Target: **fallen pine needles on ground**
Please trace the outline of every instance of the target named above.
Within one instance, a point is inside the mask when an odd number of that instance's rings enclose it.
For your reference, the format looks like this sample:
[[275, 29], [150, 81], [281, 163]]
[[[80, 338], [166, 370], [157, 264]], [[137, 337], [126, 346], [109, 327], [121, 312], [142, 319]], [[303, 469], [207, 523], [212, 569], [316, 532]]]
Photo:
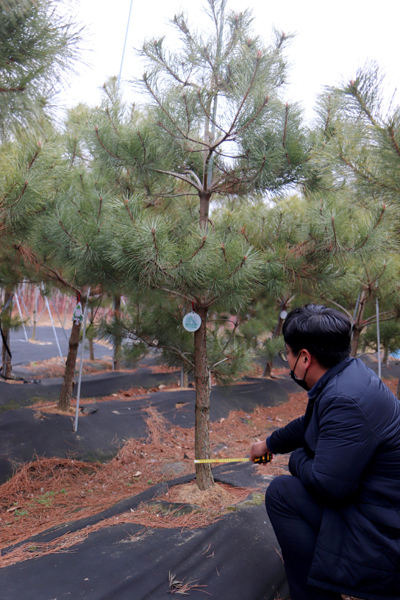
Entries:
[[169, 593], [171, 594], [188, 595], [190, 591], [198, 590], [208, 595], [211, 595], [203, 589], [207, 585], [200, 585], [196, 582], [199, 580], [192, 579], [185, 582], [182, 580], [177, 579], [173, 573], [169, 572]]
[[[107, 509], [121, 500], [138, 494], [155, 484], [173, 478], [173, 468], [177, 463], [180, 467], [179, 475], [191, 474], [194, 470], [193, 429], [172, 426], [152, 406], [145, 409], [147, 416], [148, 439], [129, 439], [113, 459], [106, 464], [94, 463], [62, 458], [39, 458], [22, 466], [10, 480], [0, 486], [0, 510], [1, 548], [10, 546], [50, 528], [78, 519], [86, 518]], [[304, 412], [306, 397], [305, 392], [291, 395], [288, 402], [275, 407], [265, 408], [260, 407], [249, 414], [242, 411], [232, 411], [229, 416], [211, 424], [211, 445], [212, 457], [247, 456], [250, 443], [258, 437], [264, 436], [268, 428], [272, 430]], [[252, 490], [226, 487], [219, 490], [221, 495], [226, 494], [225, 502], [216, 503], [215, 497], [204, 501], [203, 505], [189, 493], [190, 486], [181, 489], [179, 498], [179, 485], [162, 498], [166, 502], [191, 503], [198, 507], [187, 514], [164, 514], [150, 505], [142, 505], [133, 511], [102, 521], [94, 527], [99, 528], [122, 522], [140, 523], [147, 527], [168, 527], [189, 528], [205, 526], [223, 514], [227, 507], [245, 498]], [[15, 562], [47, 552], [59, 551], [79, 542], [81, 533], [86, 536], [95, 528], [88, 528], [47, 545], [34, 545], [12, 554]], [[287, 457], [280, 456], [267, 466], [254, 467], [260, 473], [274, 475], [286, 472]], [[0, 557], [0, 565], [11, 564], [12, 555]], [[197, 486], [191, 483], [192, 492], [196, 492]]]

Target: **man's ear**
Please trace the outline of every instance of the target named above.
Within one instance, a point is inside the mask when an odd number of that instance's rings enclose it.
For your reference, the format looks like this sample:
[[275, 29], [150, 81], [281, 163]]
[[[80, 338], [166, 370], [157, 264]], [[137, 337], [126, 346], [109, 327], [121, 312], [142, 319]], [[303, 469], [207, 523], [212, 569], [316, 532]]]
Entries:
[[301, 352], [303, 352], [303, 358], [302, 362], [306, 364], [310, 364], [312, 359], [312, 355], [310, 353], [307, 349], [302, 349]]

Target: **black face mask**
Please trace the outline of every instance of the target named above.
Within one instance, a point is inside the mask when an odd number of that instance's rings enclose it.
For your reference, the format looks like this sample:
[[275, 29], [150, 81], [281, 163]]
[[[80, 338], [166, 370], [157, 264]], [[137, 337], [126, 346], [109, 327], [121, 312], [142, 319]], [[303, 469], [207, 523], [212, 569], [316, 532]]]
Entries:
[[294, 371], [297, 365], [297, 363], [300, 357], [300, 353], [297, 358], [293, 368], [290, 372], [290, 376], [294, 382], [307, 391], [309, 391], [309, 387], [305, 381], [305, 377], [306, 373], [305, 373], [303, 378], [301, 379], [296, 376]]

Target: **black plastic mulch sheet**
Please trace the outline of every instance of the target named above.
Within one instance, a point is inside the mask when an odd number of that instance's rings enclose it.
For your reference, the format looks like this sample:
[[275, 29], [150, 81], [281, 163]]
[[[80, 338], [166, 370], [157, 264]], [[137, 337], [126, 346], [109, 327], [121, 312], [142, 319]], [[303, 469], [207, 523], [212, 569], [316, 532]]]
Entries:
[[[13, 465], [32, 460], [35, 456], [54, 457], [65, 457], [87, 460], [104, 461], [112, 458], [127, 439], [134, 438], [147, 437], [147, 432], [144, 409], [150, 406], [155, 407], [171, 424], [186, 427], [194, 427], [194, 413], [195, 393], [192, 389], [175, 392], [158, 392], [136, 400], [102, 402], [86, 405], [87, 409], [95, 412], [79, 418], [77, 435], [73, 430], [73, 418], [54, 414], [38, 413], [29, 408], [0, 412], [0, 483], [5, 481], [12, 473]], [[282, 380], [259, 380], [243, 385], [213, 388], [211, 399], [211, 420], [215, 421], [228, 415], [231, 410], [253, 411], [257, 406], [271, 406], [287, 400], [289, 391], [296, 391], [294, 382]], [[13, 385], [16, 394], [26, 386], [20, 385]]]
[[[153, 373], [146, 366], [127, 373], [117, 371], [83, 376], [81, 384], [81, 398], [101, 397], [109, 395], [120, 390], [124, 390], [134, 387], [150, 388], [165, 384], [177, 383], [179, 377], [176, 372], [158, 373]], [[36, 380], [22, 384], [10, 384], [0, 379], [0, 412], [21, 406], [28, 406], [34, 404], [38, 400], [54, 401], [58, 400], [62, 385], [62, 378]], [[77, 388], [75, 383], [74, 394]]]
[[169, 574], [184, 583], [196, 582], [206, 587], [191, 591], [185, 596], [192, 599], [207, 598], [238, 600], [269, 600], [288, 598], [284, 571], [274, 535], [266, 520], [264, 507], [251, 507], [226, 516], [211, 526], [201, 529], [183, 531], [175, 529], [145, 529], [139, 525], [125, 524], [106, 528], [93, 533], [82, 543], [65, 551], [0, 569], [0, 597], [5, 600], [59, 600], [63, 599], [110, 600], [164, 600], [171, 598], [169, 580]]
[[[136, 524], [123, 524], [104, 528], [89, 535], [85, 541], [70, 548], [64, 552], [58, 552], [0, 569], [0, 599], [41, 600], [81, 599], [93, 600], [166, 600], [172, 596], [183, 597], [176, 592], [184, 585], [189, 586], [187, 597], [193, 599], [214, 598], [220, 600], [271, 600], [288, 598], [287, 584], [277, 541], [270, 525], [263, 505], [254, 505], [250, 502], [243, 505], [211, 525], [193, 530], [147, 528]], [[68, 531], [75, 531], [99, 520], [135, 507], [142, 501], [151, 501], [167, 484], [159, 484], [136, 497], [126, 500], [96, 516], [45, 532], [31, 539], [32, 543], [54, 539]], [[248, 464], [215, 468], [216, 480], [244, 485], [260, 483], [260, 478], [256, 477], [253, 466]], [[185, 477], [169, 483], [188, 481], [191, 477]]]

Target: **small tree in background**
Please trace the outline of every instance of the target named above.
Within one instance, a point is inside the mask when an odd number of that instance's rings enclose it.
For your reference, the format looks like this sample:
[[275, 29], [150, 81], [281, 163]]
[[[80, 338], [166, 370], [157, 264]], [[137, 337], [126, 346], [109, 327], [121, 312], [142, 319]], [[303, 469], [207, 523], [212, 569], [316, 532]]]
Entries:
[[[385, 366], [388, 366], [390, 354], [398, 351], [400, 347], [400, 323], [398, 319], [392, 319], [386, 321], [380, 322], [380, 339], [383, 350], [383, 357], [382, 361]], [[365, 351], [369, 349], [378, 350], [377, 339], [377, 333], [376, 322], [368, 326], [368, 327], [363, 336], [362, 341], [362, 349]]]
[[[96, 286], [102, 277], [96, 278], [96, 273], [89, 264], [89, 271], [84, 271], [88, 261], [80, 262], [76, 260], [78, 251], [88, 251], [88, 242], [82, 238], [78, 226], [84, 215], [81, 211], [80, 198], [84, 197], [93, 211], [93, 203], [98, 207], [101, 201], [86, 166], [85, 158], [78, 147], [69, 144], [70, 140], [47, 125], [43, 128], [43, 140], [38, 143], [36, 135], [29, 132], [19, 132], [14, 141], [5, 143], [0, 148], [0, 155], [7, 159], [7, 168], [0, 175], [0, 187], [2, 198], [0, 205], [2, 224], [10, 246], [18, 257], [23, 259], [26, 267], [34, 271], [36, 281], [44, 281], [62, 288], [70, 293], [81, 295], [84, 303], [88, 285]], [[71, 333], [64, 380], [59, 403], [60, 409], [68, 408], [72, 394], [75, 366], [80, 333], [80, 323], [73, 323]], [[78, 221], [75, 227], [76, 238], [69, 232], [70, 224], [76, 216]]]
[[399, 143], [400, 115], [398, 107], [385, 113], [381, 95], [381, 78], [377, 67], [372, 66], [358, 71], [355, 79], [341, 89], [328, 89], [320, 100], [318, 125], [314, 132], [315, 140], [312, 163], [326, 190], [326, 198], [334, 197], [341, 207], [341, 218], [334, 215], [336, 230], [347, 231], [344, 244], [349, 250], [347, 264], [342, 264], [346, 271], [335, 287], [322, 293], [323, 297], [333, 299], [347, 310], [354, 322], [352, 354], [356, 355], [362, 332], [375, 321], [375, 300], [378, 296], [383, 310], [382, 320], [394, 318], [397, 313], [398, 299], [398, 232], [396, 214], [400, 197], [399, 163], [400, 159]]
[[353, 323], [352, 346], [351, 353], [353, 357], [357, 354], [361, 335], [365, 328], [376, 319], [374, 310], [376, 297], [386, 299], [382, 316], [382, 320], [394, 318], [397, 313], [398, 299], [398, 279], [400, 263], [397, 256], [398, 242], [392, 208], [365, 200], [361, 206], [356, 195], [351, 188], [331, 193], [325, 193], [320, 210], [325, 206], [326, 216], [324, 231], [330, 233], [329, 244], [330, 252], [334, 255], [337, 268], [336, 275], [320, 283], [316, 289], [316, 294], [323, 303], [333, 305], [347, 313]]
[[382, 78], [376, 65], [358, 71], [355, 79], [341, 89], [329, 89], [321, 98], [319, 108], [319, 130], [321, 141], [315, 154], [316, 165], [321, 173], [329, 171], [335, 173], [335, 181], [338, 188], [344, 179], [356, 189], [360, 198], [366, 198], [370, 201], [398, 204], [400, 197], [400, 177], [399, 173], [400, 155], [400, 108], [396, 107], [385, 110], [382, 98]]

